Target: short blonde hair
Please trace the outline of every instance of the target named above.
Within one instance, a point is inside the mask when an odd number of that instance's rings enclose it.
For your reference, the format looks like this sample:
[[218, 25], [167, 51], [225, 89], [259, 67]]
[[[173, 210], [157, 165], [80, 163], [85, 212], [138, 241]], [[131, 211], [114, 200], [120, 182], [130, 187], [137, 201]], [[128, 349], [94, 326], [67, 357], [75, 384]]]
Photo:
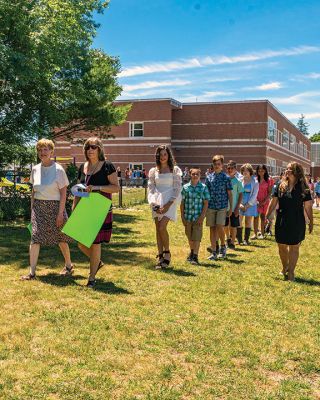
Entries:
[[221, 161], [222, 165], [224, 161], [224, 156], [222, 155], [215, 155], [212, 159], [212, 161], [213, 163], [217, 161]]
[[84, 154], [87, 161], [89, 160], [87, 156], [87, 151], [86, 149], [87, 145], [92, 144], [98, 146], [98, 160], [100, 161], [104, 161], [106, 158], [104, 153], [104, 149], [102, 141], [97, 137], [91, 137], [87, 139], [84, 144], [83, 149]]
[[55, 147], [53, 141], [48, 139], [42, 138], [36, 144], [36, 149], [38, 152], [41, 148], [46, 147], [53, 151]]

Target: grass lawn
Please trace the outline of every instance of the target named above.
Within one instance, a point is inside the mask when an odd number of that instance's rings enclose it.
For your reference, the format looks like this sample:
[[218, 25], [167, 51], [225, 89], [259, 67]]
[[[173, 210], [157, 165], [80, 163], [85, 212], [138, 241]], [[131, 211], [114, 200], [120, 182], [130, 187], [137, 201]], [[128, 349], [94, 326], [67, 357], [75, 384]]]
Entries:
[[57, 248], [43, 248], [40, 255], [37, 281], [19, 282], [19, 276], [28, 271], [28, 232], [24, 226], [0, 226], [1, 305], [0, 324], [0, 398], [5, 400], [38, 399], [52, 400], [135, 399], [158, 400], [193, 399], [266, 399], [271, 400], [320, 399], [320, 240], [320, 212], [316, 214], [314, 234], [307, 236], [302, 248], [295, 283], [284, 282], [278, 273], [281, 269], [274, 240], [258, 241], [255, 246], [245, 247], [229, 253], [228, 260], [211, 263], [206, 260], [207, 230], [203, 240], [200, 255], [203, 265], [199, 267], [190, 266], [184, 261], [187, 254], [187, 244], [181, 223], [170, 225], [174, 270], [158, 271], [153, 270], [156, 251], [153, 225], [147, 205], [142, 205], [130, 210], [115, 210], [115, 226], [112, 244], [104, 247], [103, 259], [107, 265], [99, 274], [97, 289], [93, 291], [84, 287], [88, 273], [87, 262], [74, 245], [72, 251], [76, 269], [74, 278], [62, 278], [57, 275], [62, 267], [62, 258]]

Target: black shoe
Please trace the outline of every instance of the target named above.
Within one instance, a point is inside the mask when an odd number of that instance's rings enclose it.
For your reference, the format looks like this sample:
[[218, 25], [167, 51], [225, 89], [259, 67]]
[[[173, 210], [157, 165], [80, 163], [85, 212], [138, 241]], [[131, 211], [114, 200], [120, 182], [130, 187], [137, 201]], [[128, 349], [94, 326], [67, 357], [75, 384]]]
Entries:
[[229, 249], [231, 244], [232, 246], [232, 242], [230, 238], [228, 239], [227, 240], [227, 246]]
[[207, 251], [211, 254], [213, 253], [211, 246], [209, 247], [207, 247]]
[[235, 250], [235, 245], [234, 244], [230, 242], [230, 244], [228, 244], [228, 248], [232, 250]]
[[88, 280], [86, 287], [91, 288], [93, 289], [96, 285], [96, 280]]
[[190, 253], [187, 258], [186, 260], [187, 262], [191, 262], [193, 258], [194, 254], [193, 256], [193, 252], [190, 252]]
[[197, 255], [193, 255], [193, 257], [191, 261], [191, 264], [196, 265], [200, 265], [198, 258], [198, 257]]

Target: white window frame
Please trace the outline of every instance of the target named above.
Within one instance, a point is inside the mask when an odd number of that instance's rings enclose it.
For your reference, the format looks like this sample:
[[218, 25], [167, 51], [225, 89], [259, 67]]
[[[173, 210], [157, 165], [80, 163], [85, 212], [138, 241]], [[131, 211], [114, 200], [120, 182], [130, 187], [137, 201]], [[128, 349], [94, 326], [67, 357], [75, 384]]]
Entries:
[[[290, 135], [289, 130], [288, 132], [285, 128], [284, 130], [283, 128], [282, 141], [281, 145], [285, 148], [289, 149], [290, 147]], [[287, 140], [287, 141], [286, 145], [285, 142], [284, 138], [288, 139]]]
[[[144, 122], [142, 121], [136, 121], [132, 122], [129, 122], [129, 137], [134, 138], [139, 138], [144, 137]], [[142, 125], [142, 129], [139, 129], [135, 128], [136, 123], [137, 124]], [[142, 135], [135, 135], [135, 131], [142, 131]]]
[[[296, 136], [292, 134], [290, 134], [290, 150], [295, 153], [297, 152], [297, 143]], [[293, 139], [295, 140], [292, 140]]]
[[268, 140], [273, 141], [271, 142], [277, 143], [277, 121], [276, 121], [270, 117], [268, 117], [268, 127], [267, 136]]
[[132, 162], [134, 163], [129, 163], [129, 168], [130, 170], [134, 170], [134, 166], [135, 167], [139, 166], [139, 170], [142, 171], [143, 169], [143, 163], [139, 162]]
[[269, 157], [267, 157], [267, 166], [271, 175], [276, 175], [277, 173], [277, 164], [276, 159]]

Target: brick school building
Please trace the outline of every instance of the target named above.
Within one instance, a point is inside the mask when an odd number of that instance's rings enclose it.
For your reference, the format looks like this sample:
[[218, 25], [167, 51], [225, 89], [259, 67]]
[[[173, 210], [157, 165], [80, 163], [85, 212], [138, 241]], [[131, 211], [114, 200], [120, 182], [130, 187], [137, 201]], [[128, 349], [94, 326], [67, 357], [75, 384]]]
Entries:
[[[157, 146], [161, 144], [168, 144], [172, 149], [178, 165], [184, 170], [184, 167], [199, 166], [203, 173], [210, 167], [212, 156], [216, 154], [223, 154], [227, 162], [230, 158], [240, 166], [247, 161], [254, 166], [258, 164], [266, 164], [273, 175], [278, 174], [282, 171], [290, 160], [295, 160], [302, 164], [306, 172], [310, 172], [310, 141], [274, 106], [267, 100], [215, 102], [209, 103], [181, 103], [173, 99], [146, 99], [142, 100], [129, 100], [116, 102], [120, 104], [132, 103], [132, 107], [128, 114], [126, 122], [119, 126], [112, 128], [110, 133], [115, 138], [103, 140], [106, 157], [123, 171], [128, 167], [148, 170], [155, 165], [155, 151]], [[78, 139], [89, 137], [90, 133], [82, 132], [71, 141], [59, 136], [56, 141], [56, 151], [57, 161], [64, 165], [73, 161], [78, 165], [83, 162], [82, 145], [78, 143]]]

